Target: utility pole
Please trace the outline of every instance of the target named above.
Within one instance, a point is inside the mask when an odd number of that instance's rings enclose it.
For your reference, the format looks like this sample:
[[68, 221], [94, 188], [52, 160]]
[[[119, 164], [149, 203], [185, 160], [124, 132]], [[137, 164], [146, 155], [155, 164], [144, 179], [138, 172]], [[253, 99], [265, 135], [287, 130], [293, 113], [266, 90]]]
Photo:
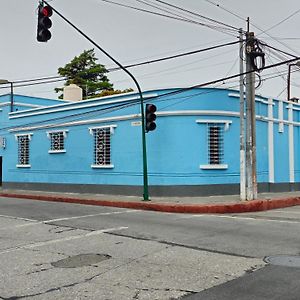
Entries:
[[251, 57], [254, 52], [254, 33], [248, 30], [246, 34], [246, 73], [246, 200], [252, 200], [257, 198], [257, 187], [256, 164], [256, 132], [255, 95], [255, 72]]
[[245, 104], [244, 97], [244, 76], [242, 75], [244, 72], [244, 64], [243, 57], [244, 59], [243, 50], [243, 32], [242, 28], [240, 28], [239, 33], [239, 46], [240, 68], [240, 121], [240, 200], [246, 200], [246, 194], [245, 161], [245, 131], [244, 108]]

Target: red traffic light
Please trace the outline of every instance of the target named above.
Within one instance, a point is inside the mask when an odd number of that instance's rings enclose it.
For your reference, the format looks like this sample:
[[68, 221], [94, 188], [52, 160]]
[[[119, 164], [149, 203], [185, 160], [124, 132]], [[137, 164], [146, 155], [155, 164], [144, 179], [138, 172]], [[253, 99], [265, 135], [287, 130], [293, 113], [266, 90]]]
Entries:
[[146, 107], [147, 112], [151, 113], [155, 113], [157, 109], [155, 105], [153, 104], [147, 104]]
[[37, 41], [42, 42], [47, 42], [50, 38], [51, 40], [51, 33], [49, 30], [52, 26], [52, 22], [50, 18], [52, 16], [53, 12], [52, 8], [48, 5], [44, 6], [43, 4], [39, 4], [38, 11], [38, 15], [37, 34]]
[[49, 6], [43, 6], [45, 7], [41, 7], [40, 12], [43, 16], [47, 17], [51, 17], [53, 13], [53, 11], [51, 7]]

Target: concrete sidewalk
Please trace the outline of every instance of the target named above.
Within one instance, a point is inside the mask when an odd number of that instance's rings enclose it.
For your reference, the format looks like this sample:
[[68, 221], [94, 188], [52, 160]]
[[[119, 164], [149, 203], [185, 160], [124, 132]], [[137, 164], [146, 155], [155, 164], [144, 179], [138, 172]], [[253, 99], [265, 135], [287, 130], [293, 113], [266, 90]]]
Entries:
[[115, 207], [147, 210], [167, 212], [178, 213], [240, 213], [246, 212], [261, 211], [298, 205], [300, 205], [300, 191], [296, 192], [274, 193], [265, 193], [259, 194], [257, 200], [247, 201], [240, 201], [238, 195], [211, 196], [207, 197], [151, 197], [151, 201], [143, 201], [142, 197], [111, 195], [80, 193], [64, 193], [24, 190], [0, 189], [0, 196], [5, 197], [46, 201], [60, 202]]

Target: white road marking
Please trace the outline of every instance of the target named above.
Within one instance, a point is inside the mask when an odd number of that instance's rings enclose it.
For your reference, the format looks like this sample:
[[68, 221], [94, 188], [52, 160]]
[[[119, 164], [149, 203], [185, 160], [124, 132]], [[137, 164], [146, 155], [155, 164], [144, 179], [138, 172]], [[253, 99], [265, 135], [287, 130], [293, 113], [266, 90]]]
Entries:
[[278, 220], [261, 218], [249, 217], [232, 216], [228, 215], [204, 214], [198, 214], [196, 215], [185, 216], [178, 218], [181, 219], [187, 219], [203, 217], [207, 217], [224, 218], [229, 219], [244, 220], [257, 221], [270, 222], [287, 223], [294, 224], [298, 224], [300, 223], [300, 219], [299, 221]]
[[25, 218], [13, 216], [5, 215], [0, 215], [0, 217], [12, 219], [21, 220], [33, 222], [36, 222], [37, 220]]
[[22, 227], [35, 225], [40, 224], [44, 224], [56, 222], [63, 221], [71, 220], [76, 219], [86, 218], [90, 217], [103, 216], [113, 215], [127, 213], [134, 212], [137, 210], [124, 210], [126, 211], [122, 211], [112, 212], [102, 213], [86, 215], [70, 217], [60, 218], [47, 220], [34, 223], [18, 225], [15, 226], [18, 227]]
[[136, 210], [124, 210], [126, 211], [122, 211], [110, 212], [102, 213], [86, 215], [78, 216], [53, 219], [42, 221], [35, 220], [31, 219], [27, 219], [9, 216], [2, 216], [2, 217], [13, 218], [19, 220], [23, 220], [32, 222], [33, 223], [29, 223], [17, 225], [9, 227], [0, 228], [0, 230], [14, 228], [19, 228], [24, 227], [37, 225], [42, 224], [46, 224], [55, 222], [71, 220], [76, 219], [92, 217], [99, 216], [103, 216], [119, 214], [127, 213], [136, 212]]
[[26, 245], [14, 247], [0, 252], [0, 255], [12, 252], [26, 249], [30, 249], [38, 247], [40, 247], [57, 243], [80, 239], [88, 237], [93, 236], [99, 235], [108, 232], [117, 231], [121, 230], [128, 229], [128, 227], [113, 227], [115, 228], [110, 228], [99, 230], [89, 232], [85, 234], [71, 236], [59, 239], [50, 240], [42, 242], [31, 243]]
[[267, 219], [263, 218], [247, 217], [231, 216], [224, 215], [220, 216], [217, 217], [221, 218], [227, 218], [236, 219], [247, 220], [260, 221], [271, 222], [286, 223], [295, 224], [300, 223], [300, 221], [296, 221], [282, 220]]
[[269, 212], [277, 213], [275, 212], [283, 213], [298, 214], [300, 214], [300, 211], [285, 210], [273, 210]]

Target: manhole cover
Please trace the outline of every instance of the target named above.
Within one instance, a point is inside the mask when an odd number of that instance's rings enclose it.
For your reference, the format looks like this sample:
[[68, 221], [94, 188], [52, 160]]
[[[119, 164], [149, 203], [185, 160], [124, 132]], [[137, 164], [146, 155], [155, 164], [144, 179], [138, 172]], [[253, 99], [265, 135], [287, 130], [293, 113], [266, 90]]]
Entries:
[[300, 257], [298, 256], [287, 256], [282, 255], [278, 256], [269, 256], [264, 258], [264, 261], [272, 265], [282, 266], [291, 267], [296, 267], [300, 268]]
[[111, 258], [111, 256], [107, 254], [81, 254], [73, 256], [54, 262], [50, 264], [55, 267], [62, 268], [75, 268], [80, 267], [87, 266], [101, 262], [110, 258]]

